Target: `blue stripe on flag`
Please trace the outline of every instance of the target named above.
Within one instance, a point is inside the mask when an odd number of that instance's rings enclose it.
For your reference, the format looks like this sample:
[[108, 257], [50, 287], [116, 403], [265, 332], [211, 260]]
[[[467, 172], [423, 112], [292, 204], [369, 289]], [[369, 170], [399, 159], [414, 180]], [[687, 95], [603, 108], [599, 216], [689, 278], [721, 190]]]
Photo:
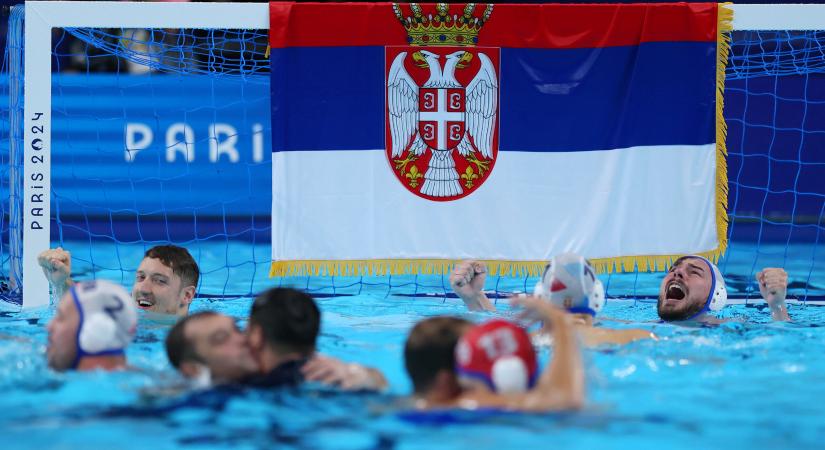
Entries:
[[314, 47], [302, 48], [271, 49], [272, 79], [272, 132], [273, 152], [288, 150], [366, 150], [383, 148], [385, 135], [384, 119], [385, 92], [384, 47]]
[[[700, 145], [715, 142], [715, 108], [707, 105], [715, 103], [715, 43], [652, 43], [639, 46], [580, 50], [503, 50], [500, 98], [501, 150], [540, 151], [577, 151], [610, 149], [649, 145]], [[542, 74], [544, 78], [539, 81], [537, 74]], [[632, 65], [627, 64], [628, 60], [636, 62]]]
[[[715, 43], [689, 42], [645, 43], [639, 46], [586, 49], [502, 49], [500, 75], [500, 151], [587, 151], [650, 145], [697, 145], [715, 142], [715, 108], [707, 107], [715, 101]], [[304, 150], [364, 150], [385, 148], [385, 63], [383, 47], [322, 47], [276, 49], [272, 51], [273, 151]]]

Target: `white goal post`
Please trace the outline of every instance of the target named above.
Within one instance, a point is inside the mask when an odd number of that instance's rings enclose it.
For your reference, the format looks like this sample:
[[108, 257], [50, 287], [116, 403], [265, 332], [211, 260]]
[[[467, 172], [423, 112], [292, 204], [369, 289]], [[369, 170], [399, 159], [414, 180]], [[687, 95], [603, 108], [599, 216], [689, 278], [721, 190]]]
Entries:
[[24, 105], [23, 230], [22, 234], [23, 308], [49, 306], [50, 298], [37, 261], [38, 253], [50, 247], [51, 133], [51, 75], [52, 29], [68, 27], [111, 28], [190, 28], [213, 29], [269, 29], [268, 3], [201, 3], [62, 1], [26, 2], [24, 39], [25, 57]]
[[[52, 28], [77, 27], [100, 28], [191, 28], [208, 29], [269, 29], [268, 3], [199, 3], [70, 1], [28, 1], [25, 6], [25, 20], [24, 43], [25, 50], [24, 115], [23, 166], [22, 255], [13, 254], [12, 258], [22, 258], [23, 308], [45, 307], [51, 301], [37, 261], [38, 253], [50, 247], [51, 134], [52, 50]], [[734, 5], [734, 30], [825, 30], [825, 5], [807, 5]], [[12, 246], [11, 252], [19, 252]]]

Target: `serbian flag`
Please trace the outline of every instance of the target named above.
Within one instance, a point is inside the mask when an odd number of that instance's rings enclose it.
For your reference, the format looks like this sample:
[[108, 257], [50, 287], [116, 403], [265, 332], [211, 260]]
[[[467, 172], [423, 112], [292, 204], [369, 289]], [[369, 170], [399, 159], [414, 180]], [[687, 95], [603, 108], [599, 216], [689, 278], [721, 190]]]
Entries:
[[272, 275], [345, 275], [399, 273], [446, 273], [457, 259], [472, 258], [488, 261], [492, 273], [538, 274], [553, 254], [570, 251], [589, 257], [601, 270], [651, 270], [663, 268], [675, 256], [693, 252], [714, 258], [724, 250], [726, 238], [726, 177], [722, 96], [731, 11], [714, 3], [531, 5], [347, 3], [270, 3], [273, 200], [272, 211]]

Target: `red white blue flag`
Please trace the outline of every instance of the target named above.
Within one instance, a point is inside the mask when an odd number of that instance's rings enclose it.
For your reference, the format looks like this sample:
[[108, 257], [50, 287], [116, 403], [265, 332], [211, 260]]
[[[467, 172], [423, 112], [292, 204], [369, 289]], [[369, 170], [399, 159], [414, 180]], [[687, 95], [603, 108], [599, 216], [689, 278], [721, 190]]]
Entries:
[[272, 220], [272, 274], [444, 273], [456, 259], [473, 258], [491, 261], [492, 271], [538, 273], [552, 255], [569, 250], [585, 255], [606, 271], [661, 267], [678, 254], [699, 253], [714, 257], [724, 250], [726, 229], [726, 178], [721, 94], [727, 50], [724, 32], [729, 30], [732, 12], [714, 3], [692, 4], [489, 5], [485, 4], [305, 3], [275, 2], [270, 4], [273, 197]]

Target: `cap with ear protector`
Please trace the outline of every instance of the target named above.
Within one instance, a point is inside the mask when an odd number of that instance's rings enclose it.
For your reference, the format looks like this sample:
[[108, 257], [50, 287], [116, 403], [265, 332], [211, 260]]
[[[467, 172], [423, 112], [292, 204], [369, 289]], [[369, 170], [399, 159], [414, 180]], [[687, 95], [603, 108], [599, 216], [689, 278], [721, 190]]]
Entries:
[[524, 392], [534, 385], [538, 372], [536, 355], [528, 334], [523, 328], [505, 320], [496, 319], [473, 327], [464, 333], [457, 344], [455, 352], [456, 370], [460, 378], [476, 379], [484, 382], [492, 391], [500, 393], [509, 393]]
[[690, 258], [700, 259], [706, 263], [710, 269], [711, 277], [711, 285], [708, 297], [703, 307], [700, 311], [688, 318], [688, 320], [692, 319], [708, 311], [718, 311], [724, 308], [727, 303], [727, 291], [724, 279], [721, 272], [715, 264], [703, 256], [695, 255], [688, 255], [675, 260], [674, 265], [685, 259]]
[[595, 277], [595, 272], [589, 262], [582, 256], [572, 253], [563, 253], [552, 258], [545, 268], [542, 278], [535, 286], [534, 295], [544, 298], [559, 307], [563, 308], [572, 313], [583, 313], [594, 316], [603, 308], [605, 301], [605, 292], [602, 282]]
[[125, 289], [118, 284], [103, 280], [95, 280], [76, 283], [70, 289], [71, 297], [77, 309], [79, 317], [77, 336], [77, 354], [72, 365], [73, 368], [77, 366], [81, 358], [87, 356], [116, 355], [123, 354], [124, 350], [133, 339], [136, 330], [137, 320], [137, 309], [134, 301]]

